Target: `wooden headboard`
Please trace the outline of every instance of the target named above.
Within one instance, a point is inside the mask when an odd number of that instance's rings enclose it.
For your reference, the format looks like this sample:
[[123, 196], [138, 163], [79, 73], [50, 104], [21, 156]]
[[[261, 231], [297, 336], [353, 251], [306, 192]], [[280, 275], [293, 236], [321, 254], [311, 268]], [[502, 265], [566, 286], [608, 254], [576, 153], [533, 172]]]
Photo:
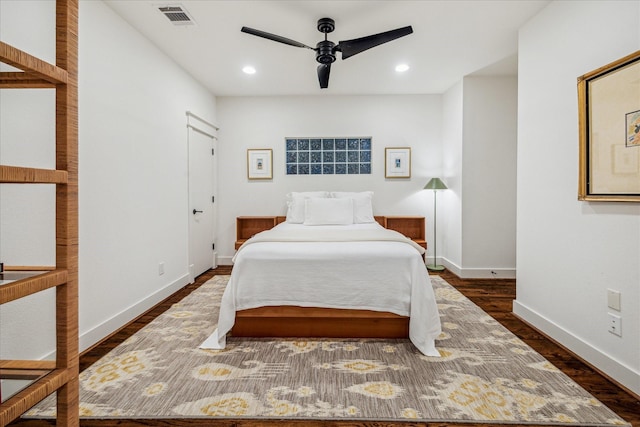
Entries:
[[[427, 247], [425, 231], [425, 217], [417, 216], [374, 216], [375, 220], [382, 226], [388, 229], [397, 231], [410, 238], [426, 249]], [[247, 239], [260, 232], [270, 229], [276, 225], [286, 221], [286, 216], [240, 216], [236, 218], [236, 234], [235, 249], [237, 250]]]

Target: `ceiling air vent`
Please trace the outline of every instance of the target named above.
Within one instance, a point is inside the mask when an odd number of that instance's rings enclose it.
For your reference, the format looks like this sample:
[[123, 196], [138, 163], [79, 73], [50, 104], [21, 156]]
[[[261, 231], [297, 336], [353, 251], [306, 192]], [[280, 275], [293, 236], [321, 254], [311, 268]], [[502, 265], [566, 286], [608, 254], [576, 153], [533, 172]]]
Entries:
[[175, 5], [171, 6], [162, 6], [157, 9], [162, 13], [175, 25], [194, 25], [195, 23], [190, 15], [183, 6], [179, 5]]

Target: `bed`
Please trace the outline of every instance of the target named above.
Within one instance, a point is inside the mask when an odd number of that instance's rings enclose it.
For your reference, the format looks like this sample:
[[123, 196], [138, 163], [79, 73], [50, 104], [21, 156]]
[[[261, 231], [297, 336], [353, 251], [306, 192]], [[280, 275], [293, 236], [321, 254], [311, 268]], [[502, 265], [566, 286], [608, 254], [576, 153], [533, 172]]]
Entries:
[[269, 230], [258, 233], [242, 244], [234, 258], [234, 268], [222, 298], [217, 329], [200, 347], [220, 349], [225, 347], [227, 333], [236, 336], [300, 336], [409, 338], [421, 353], [431, 356], [440, 356], [435, 347], [435, 340], [440, 333], [440, 322], [434, 294], [422, 256], [425, 249], [399, 232], [383, 228], [372, 215], [369, 201], [363, 205], [360, 200], [353, 200], [364, 193], [330, 193], [331, 197], [304, 196], [304, 209], [296, 213], [290, 203], [286, 220]]

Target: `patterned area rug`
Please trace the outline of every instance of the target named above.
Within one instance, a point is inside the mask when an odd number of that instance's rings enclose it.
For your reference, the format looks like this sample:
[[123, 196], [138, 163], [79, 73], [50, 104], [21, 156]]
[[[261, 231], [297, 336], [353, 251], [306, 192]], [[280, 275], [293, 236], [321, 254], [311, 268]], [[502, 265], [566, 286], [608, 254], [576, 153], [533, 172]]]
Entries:
[[[322, 339], [314, 340], [229, 338], [226, 350], [198, 350], [199, 344], [214, 330], [218, 305], [229, 276], [216, 276], [163, 314], [81, 374], [81, 417], [86, 418], [136, 418], [215, 417], [279, 419], [398, 420], [436, 422], [475, 422], [594, 426], [629, 425], [437, 275], [431, 278], [436, 293], [444, 331], [437, 343], [442, 358], [424, 357], [406, 340], [354, 339]], [[37, 418], [55, 416], [55, 398], [49, 398], [29, 412], [26, 417]]]

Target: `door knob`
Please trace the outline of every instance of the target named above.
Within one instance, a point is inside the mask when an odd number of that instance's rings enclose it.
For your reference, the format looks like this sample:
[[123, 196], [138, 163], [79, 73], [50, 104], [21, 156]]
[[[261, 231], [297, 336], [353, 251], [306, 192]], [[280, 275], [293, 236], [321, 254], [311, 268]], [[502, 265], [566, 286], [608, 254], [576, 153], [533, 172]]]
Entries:
[[197, 213], [203, 213], [203, 211], [199, 210], [193, 209], [193, 211], [192, 211], [194, 215]]

